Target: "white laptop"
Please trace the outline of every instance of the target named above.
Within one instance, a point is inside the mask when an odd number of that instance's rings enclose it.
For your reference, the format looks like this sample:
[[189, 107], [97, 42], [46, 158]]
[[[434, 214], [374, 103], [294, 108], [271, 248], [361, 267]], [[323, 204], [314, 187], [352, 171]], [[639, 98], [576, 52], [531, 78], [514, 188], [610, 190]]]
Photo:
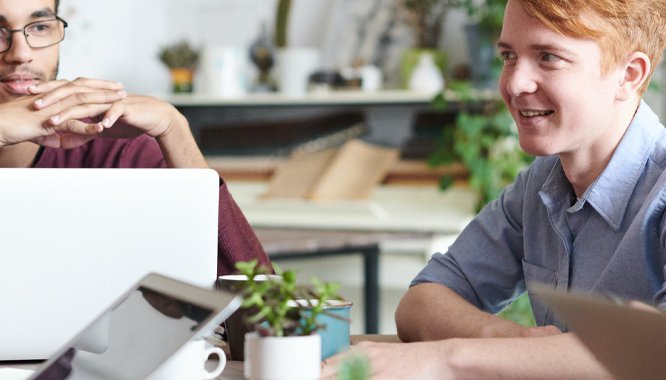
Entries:
[[666, 352], [666, 316], [661, 312], [640, 310], [600, 297], [556, 291], [538, 284], [529, 288], [543, 299], [580, 339], [595, 356], [612, 374], [617, 380], [632, 379], [650, 380], [666, 378], [666, 361], [663, 357]]
[[2, 299], [0, 318], [0, 360], [22, 360], [45, 359], [72, 337], [133, 284], [149, 272], [156, 272], [203, 287], [211, 287], [216, 279], [219, 176], [211, 169], [0, 169], [0, 256], [0, 292]]

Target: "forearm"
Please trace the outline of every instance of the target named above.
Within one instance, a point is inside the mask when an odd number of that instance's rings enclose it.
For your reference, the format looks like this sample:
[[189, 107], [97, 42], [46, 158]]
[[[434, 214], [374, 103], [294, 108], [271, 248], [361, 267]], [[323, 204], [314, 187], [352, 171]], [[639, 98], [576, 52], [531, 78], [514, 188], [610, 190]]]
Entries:
[[33, 143], [27, 142], [0, 147], [0, 167], [5, 168], [26, 168], [30, 167], [35, 159], [39, 146]]
[[191, 133], [188, 122], [184, 116], [176, 112], [167, 131], [163, 134], [156, 138], [162, 151], [167, 166], [171, 168], [209, 168]]
[[396, 312], [396, 323], [399, 337], [404, 342], [456, 338], [516, 337], [525, 335], [525, 328], [512, 322], [482, 311], [472, 305], [449, 288], [439, 284], [426, 283], [411, 287], [401, 301]]
[[441, 342], [450, 345], [446, 351], [450, 354], [443, 361], [441, 369], [442, 373], [451, 371], [456, 374], [455, 378], [490, 378], [513, 379], [611, 379], [612, 377], [608, 372], [594, 357], [573, 334], [569, 333], [545, 337], [525, 338], [458, 339]]

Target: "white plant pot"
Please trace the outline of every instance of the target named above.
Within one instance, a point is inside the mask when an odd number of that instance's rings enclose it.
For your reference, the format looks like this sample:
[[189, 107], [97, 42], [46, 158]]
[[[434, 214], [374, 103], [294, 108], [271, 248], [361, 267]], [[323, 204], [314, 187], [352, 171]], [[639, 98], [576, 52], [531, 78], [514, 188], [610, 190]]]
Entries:
[[444, 81], [442, 73], [436, 65], [432, 54], [425, 52], [421, 54], [418, 64], [412, 72], [408, 87], [410, 90], [425, 93], [435, 94], [441, 92], [444, 87]]
[[279, 91], [285, 96], [296, 97], [303, 96], [307, 93], [309, 77], [313, 73], [319, 68], [320, 55], [318, 49], [308, 48], [287, 48], [278, 50], [277, 55], [277, 63], [276, 68]]
[[255, 380], [317, 380], [320, 376], [321, 340], [318, 334], [303, 336], [277, 337], [259, 337], [257, 333], [247, 333], [245, 337], [245, 350], [244, 373], [246, 379]]
[[219, 96], [225, 98], [232, 98], [241, 96], [247, 93], [248, 87], [248, 64], [247, 51], [243, 48], [228, 46], [206, 46], [202, 54], [200, 76], [200, 85], [194, 86], [203, 93], [214, 96]]

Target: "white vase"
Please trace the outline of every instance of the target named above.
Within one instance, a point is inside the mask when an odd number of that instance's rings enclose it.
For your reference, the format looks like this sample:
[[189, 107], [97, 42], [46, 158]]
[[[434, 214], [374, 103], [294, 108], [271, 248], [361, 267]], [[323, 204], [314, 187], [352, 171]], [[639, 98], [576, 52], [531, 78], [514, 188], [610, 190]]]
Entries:
[[409, 82], [409, 89], [413, 91], [435, 94], [442, 91], [444, 87], [444, 81], [442, 73], [435, 63], [432, 54], [424, 52], [420, 57], [417, 65], [412, 72]]
[[238, 97], [244, 95], [248, 89], [248, 80], [247, 75], [248, 61], [245, 49], [229, 46], [206, 46], [202, 53], [201, 72], [201, 79], [203, 86], [195, 86], [201, 89], [203, 93], [214, 96], [218, 96], [228, 98]]
[[313, 48], [285, 48], [278, 50], [276, 64], [277, 78], [279, 91], [284, 95], [294, 97], [303, 96], [307, 93], [309, 77], [313, 73], [319, 68], [320, 60], [320, 55], [318, 50]]
[[275, 337], [261, 337], [256, 333], [248, 333], [245, 337], [245, 350], [244, 373], [245, 378], [251, 380], [315, 380], [320, 378], [321, 339], [318, 334], [303, 336]]

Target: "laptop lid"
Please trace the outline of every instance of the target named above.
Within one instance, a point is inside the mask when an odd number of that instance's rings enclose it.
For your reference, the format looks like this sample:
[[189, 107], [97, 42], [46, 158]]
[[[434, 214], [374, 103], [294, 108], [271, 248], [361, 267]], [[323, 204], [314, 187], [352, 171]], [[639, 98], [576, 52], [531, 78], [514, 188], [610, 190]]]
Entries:
[[663, 379], [666, 375], [666, 363], [663, 359], [663, 355], [666, 350], [666, 316], [660, 313], [636, 309], [615, 302], [605, 298], [553, 290], [539, 284], [530, 288], [549, 305], [596, 357], [617, 379]]
[[121, 296], [100, 315], [108, 327], [104, 336], [102, 349], [93, 351], [82, 348], [80, 338], [88, 339], [90, 335], [90, 328], [99, 324], [99, 318], [63, 346], [45, 363], [39, 367], [30, 379], [35, 380], [127, 380], [144, 379], [191, 338], [209, 333], [240, 306], [242, 301], [240, 296], [227, 291], [218, 291], [196, 287], [161, 275], [149, 274]]
[[130, 286], [149, 272], [157, 272], [204, 287], [212, 287], [216, 277], [219, 177], [213, 170], [205, 169], [0, 169], [0, 199], [4, 200], [0, 213], [0, 253], [2, 257], [0, 268], [0, 289], [3, 305], [0, 320], [0, 360], [46, 359]]

